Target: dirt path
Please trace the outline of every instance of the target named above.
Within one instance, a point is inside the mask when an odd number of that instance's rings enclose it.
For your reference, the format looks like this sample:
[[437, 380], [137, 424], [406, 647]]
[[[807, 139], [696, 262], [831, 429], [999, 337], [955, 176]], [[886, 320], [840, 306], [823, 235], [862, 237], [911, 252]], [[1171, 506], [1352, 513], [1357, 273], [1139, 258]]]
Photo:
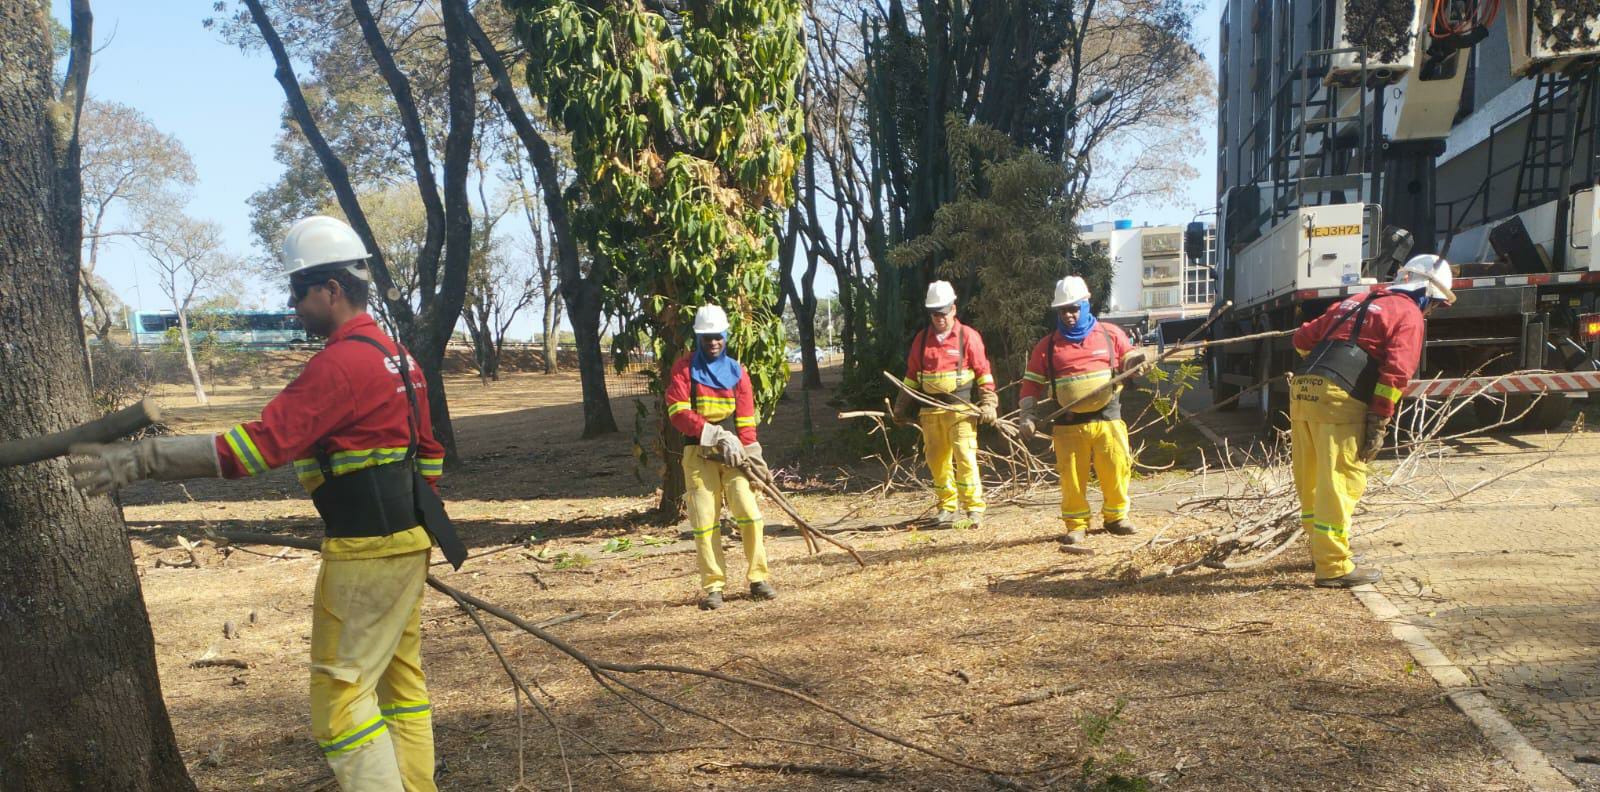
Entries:
[[[1376, 622], [1347, 595], [1311, 590], [1302, 557], [1247, 571], [1196, 575], [1132, 589], [1113, 582], [1118, 555], [1137, 539], [1093, 535], [1100, 556], [1068, 556], [1055, 549], [1055, 502], [996, 508], [983, 531], [907, 531], [901, 521], [925, 508], [925, 496], [803, 495], [796, 502], [821, 522], [850, 517], [869, 567], [860, 571], [838, 552], [809, 557], [769, 507], [777, 603], [751, 603], [737, 585], [728, 607], [707, 615], [694, 607], [693, 557], [677, 539], [681, 527], [644, 524], [652, 487], [633, 476], [630, 433], [589, 443], [577, 441], [576, 378], [518, 375], [485, 391], [466, 380], [450, 382], [465, 468], [446, 477], [451, 506], [476, 553], [510, 547], [443, 579], [533, 619], [583, 614], [552, 629], [598, 657], [717, 667], [798, 687], [877, 724], [971, 761], [1009, 768], [1064, 764], [1058, 771], [1020, 779], [1035, 785], [1054, 775], [1057, 789], [1100, 788], [1112, 773], [1173, 790], [1333, 789], [1483, 790], [1524, 788]], [[207, 522], [316, 536], [312, 507], [281, 470], [253, 482], [139, 486], [127, 492], [127, 513], [155, 633], [163, 687], [187, 762], [203, 790], [318, 789], [331, 781], [308, 735], [305, 660], [316, 558], [303, 551], [222, 554], [202, 544], [199, 569], [165, 566], [189, 558], [176, 537], [198, 538]], [[833, 789], [989, 790], [993, 782], [873, 739], [789, 700], [725, 686], [654, 677], [646, 684], [755, 733], [838, 746], [833, 750], [743, 741], [712, 725], [659, 711], [664, 731], [598, 689], [584, 671], [528, 636], [495, 628], [520, 672], [542, 684], [558, 722], [603, 746], [609, 758], [566, 738], [574, 788], [612, 790]], [[435, 705], [442, 789], [505, 790], [518, 781], [518, 729], [508, 684], [472, 623], [443, 598], [429, 593], [424, 605], [424, 660]], [[213, 409], [167, 405], [184, 431], [213, 430], [250, 415], [269, 394], [223, 388]], [[530, 715], [525, 737], [527, 777], [533, 789], [566, 788], [554, 736]], [[873, 782], [722, 767], [742, 760], [881, 767], [889, 780]], [[780, 461], [820, 456], [795, 447], [804, 399], [792, 395], [762, 438]], [[851, 446], [822, 399], [812, 398], [812, 422], [823, 446]], [[192, 667], [207, 654], [242, 661], [249, 668]], [[1164, 521], [1151, 498], [1135, 502], [1150, 529]], [[626, 404], [618, 404], [619, 423], [632, 425]]]

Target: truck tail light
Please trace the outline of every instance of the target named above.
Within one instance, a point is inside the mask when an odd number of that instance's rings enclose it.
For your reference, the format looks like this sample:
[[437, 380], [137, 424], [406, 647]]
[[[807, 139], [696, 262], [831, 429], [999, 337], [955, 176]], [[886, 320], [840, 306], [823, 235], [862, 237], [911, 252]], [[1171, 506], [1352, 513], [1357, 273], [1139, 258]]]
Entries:
[[1586, 342], [1600, 339], [1600, 314], [1593, 313], [1589, 314], [1583, 314], [1578, 317], [1577, 334], [1580, 340]]

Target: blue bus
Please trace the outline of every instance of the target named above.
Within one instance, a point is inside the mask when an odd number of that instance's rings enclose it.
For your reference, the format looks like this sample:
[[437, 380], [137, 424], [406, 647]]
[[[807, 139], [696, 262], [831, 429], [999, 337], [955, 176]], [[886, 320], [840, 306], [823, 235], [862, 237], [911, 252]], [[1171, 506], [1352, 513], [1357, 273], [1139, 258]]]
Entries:
[[[265, 347], [285, 347], [311, 340], [293, 311], [258, 311], [231, 310], [227, 311], [210, 311], [190, 316], [191, 338], [196, 341], [212, 337], [223, 343]], [[165, 342], [169, 331], [179, 327], [178, 313], [170, 310], [134, 312], [130, 318], [130, 330], [137, 345], [157, 346]]]

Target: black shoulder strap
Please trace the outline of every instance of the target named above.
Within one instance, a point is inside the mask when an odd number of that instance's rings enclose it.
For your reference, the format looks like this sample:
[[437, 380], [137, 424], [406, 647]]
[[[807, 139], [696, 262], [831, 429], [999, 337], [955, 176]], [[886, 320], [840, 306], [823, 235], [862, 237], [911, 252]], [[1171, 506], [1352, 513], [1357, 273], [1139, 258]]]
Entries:
[[925, 366], [925, 351], [927, 336], [931, 328], [925, 327], [917, 333], [915, 341], [917, 348], [916, 360], [919, 374]]
[[[418, 448], [418, 438], [419, 410], [414, 386], [409, 376], [408, 352], [396, 341], [395, 346], [399, 360], [398, 367], [406, 392], [409, 405], [408, 423], [409, 439], [407, 454], [405, 458], [408, 462], [415, 458]], [[379, 350], [387, 360], [391, 353], [375, 339], [360, 335], [351, 335], [348, 340], [361, 341]]]
[[1344, 314], [1333, 324], [1319, 341], [1327, 341], [1339, 327], [1354, 314], [1357, 320], [1352, 332], [1351, 341], [1358, 340], [1360, 330], [1364, 323], [1368, 309], [1373, 301], [1379, 296], [1379, 292], [1373, 291], [1368, 294], [1357, 308]]
[[1054, 358], [1057, 340], [1060, 334], [1058, 330], [1052, 330], [1048, 338], [1049, 342], [1046, 351], [1046, 368], [1049, 381], [1049, 394], [1052, 401], [1056, 399], [1056, 372]]

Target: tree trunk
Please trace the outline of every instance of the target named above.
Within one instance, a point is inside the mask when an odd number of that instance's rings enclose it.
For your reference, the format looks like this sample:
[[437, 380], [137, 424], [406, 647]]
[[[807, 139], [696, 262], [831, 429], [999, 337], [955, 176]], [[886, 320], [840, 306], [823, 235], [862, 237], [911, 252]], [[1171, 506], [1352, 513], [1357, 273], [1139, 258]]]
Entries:
[[[680, 518], [684, 512], [683, 498], [686, 491], [686, 483], [681, 461], [687, 439], [669, 422], [663, 408], [660, 412], [660, 446], [662, 450], [661, 497], [657, 508], [663, 518], [669, 520]], [[669, 382], [674, 360], [670, 355], [657, 361], [659, 382]]]
[[202, 380], [194, 358], [186, 310], [178, 310], [180, 337], [184, 353], [186, 365], [190, 374], [197, 401], [201, 406], [208, 405], [208, 400], [204, 390]]
[[[64, 459], [0, 469], [0, 525], [6, 526], [6, 544], [0, 562], [0, 710], [11, 715], [0, 720], [0, 788], [8, 790], [192, 790], [161, 696], [149, 623], [119, 511], [108, 497], [84, 497], [71, 488]], [[91, 418], [77, 289], [81, 235], [76, 140], [72, 126], [80, 102], [69, 97], [57, 105], [53, 88], [48, 5], [40, 0], [0, 3], [0, 58], [7, 75], [0, 85], [0, 186], [0, 359], [0, 437], [31, 437], [59, 431]], [[68, 80], [86, 81], [89, 33], [88, 0], [74, 0], [73, 9], [74, 48]]]
[[559, 329], [560, 303], [553, 289], [552, 277], [543, 277], [545, 300], [543, 322], [543, 342], [544, 374], [555, 374], [559, 369]]
[[616, 432], [617, 428], [605, 386], [605, 364], [600, 347], [600, 326], [601, 298], [599, 284], [592, 278], [570, 279], [562, 277], [561, 292], [575, 333], [584, 406], [584, 427], [581, 437], [586, 438]]

